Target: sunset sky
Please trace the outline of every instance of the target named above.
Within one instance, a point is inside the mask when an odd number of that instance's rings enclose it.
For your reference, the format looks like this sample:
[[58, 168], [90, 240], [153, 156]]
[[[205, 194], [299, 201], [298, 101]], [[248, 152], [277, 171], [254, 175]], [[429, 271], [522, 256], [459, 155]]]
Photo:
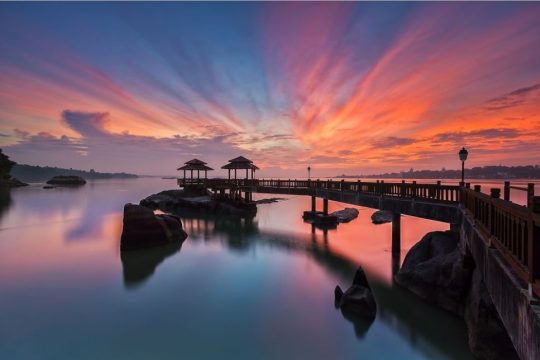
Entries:
[[471, 152], [466, 166], [540, 164], [540, 3], [96, 3], [0, 3], [0, 11], [0, 146], [14, 161], [31, 164], [164, 175], [175, 174], [178, 165], [196, 156], [217, 169], [231, 158], [244, 154], [262, 168], [260, 176], [306, 176], [306, 166], [311, 165], [313, 175], [363, 174], [416, 169], [460, 168], [457, 153], [463, 145]]

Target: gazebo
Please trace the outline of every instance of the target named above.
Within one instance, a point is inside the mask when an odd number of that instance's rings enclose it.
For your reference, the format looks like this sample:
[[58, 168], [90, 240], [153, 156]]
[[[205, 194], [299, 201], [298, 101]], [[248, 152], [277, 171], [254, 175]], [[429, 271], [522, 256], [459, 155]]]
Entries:
[[249, 179], [249, 171], [251, 171], [251, 179], [254, 179], [254, 175], [255, 171], [259, 169], [256, 165], [254, 165], [252, 161], [242, 156], [240, 156], [233, 159], [229, 160], [229, 163], [220, 168], [228, 170], [228, 178], [231, 179], [231, 170], [234, 170], [234, 179], [237, 179], [237, 170], [246, 170], [246, 175], [245, 179]]
[[193, 175], [193, 171], [196, 170], [197, 172], [197, 179], [200, 179], [200, 171], [204, 171], [204, 177], [206, 180], [207, 176], [207, 171], [209, 171], [214, 170], [206, 165], [207, 163], [197, 159], [193, 159], [183, 164], [185, 164], [177, 169], [178, 171], [183, 170], [183, 175], [184, 181], [186, 178], [186, 170], [189, 170], [191, 173], [190, 177], [192, 181], [194, 179]]

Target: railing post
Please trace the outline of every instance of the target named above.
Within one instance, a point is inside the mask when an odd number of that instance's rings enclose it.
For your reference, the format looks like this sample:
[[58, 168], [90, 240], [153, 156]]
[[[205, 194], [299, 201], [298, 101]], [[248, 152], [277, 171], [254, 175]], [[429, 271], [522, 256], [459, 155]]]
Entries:
[[504, 192], [503, 199], [506, 201], [510, 201], [510, 183], [509, 181], [505, 181], [504, 184]]
[[477, 192], [481, 192], [481, 185], [474, 185], [474, 191]]
[[342, 193], [344, 190], [344, 179], [342, 179], [341, 182], [340, 187], [342, 188], [340, 189]]
[[361, 185], [362, 187], [361, 182], [361, 180], [358, 180], [357, 183], [357, 191], [360, 192], [361, 192]]
[[401, 187], [401, 197], [405, 197], [406, 195], [406, 189], [405, 180], [402, 180]]
[[416, 184], [417, 184], [416, 181], [413, 181], [412, 184], [412, 197], [415, 198], [416, 198], [416, 194], [417, 196], [416, 191], [417, 191]]
[[527, 207], [532, 208], [533, 204], [534, 192], [534, 183], [528, 183], [527, 188]]
[[[495, 231], [495, 213], [494, 209], [495, 207], [492, 200], [491, 202], [490, 200], [489, 211], [489, 216], [488, 218], [489, 224], [488, 228], [490, 232], [490, 235], [494, 235]], [[491, 188], [490, 191], [490, 195], [492, 199], [499, 199], [500, 197], [500, 189], [498, 188]]]
[[540, 214], [540, 196], [532, 196], [529, 218], [527, 223], [528, 231], [528, 236], [527, 238], [528, 242], [527, 246], [528, 250], [528, 276], [529, 274], [528, 288], [529, 296], [533, 297], [533, 285], [536, 279], [540, 277], [540, 248], [537, 247], [540, 242], [540, 224], [536, 224], [533, 218], [533, 214]]
[[437, 180], [437, 187], [435, 191], [435, 198], [438, 200], [440, 200], [441, 194], [441, 180]]
[[384, 195], [384, 180], [381, 180], [380, 183], [380, 194], [383, 195]]

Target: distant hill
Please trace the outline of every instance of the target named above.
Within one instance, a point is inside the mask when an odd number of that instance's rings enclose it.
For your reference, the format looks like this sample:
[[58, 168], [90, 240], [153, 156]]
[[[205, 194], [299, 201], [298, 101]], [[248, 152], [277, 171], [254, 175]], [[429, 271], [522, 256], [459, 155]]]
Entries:
[[[474, 167], [469, 169], [465, 169], [465, 174], [466, 178], [481, 179], [540, 179], [540, 169], [539, 165], [529, 165], [527, 166], [494, 166]], [[461, 179], [461, 170], [416, 170], [410, 169], [409, 171], [397, 172], [372, 175], [346, 175], [336, 176], [339, 178], [374, 178], [381, 179], [390, 178], [413, 179]]]
[[122, 172], [120, 173], [107, 173], [97, 172], [92, 169], [88, 171], [73, 169], [69, 169], [45, 166], [47, 167], [16, 164], [10, 171], [11, 176], [25, 182], [44, 182], [55, 176], [62, 175], [70, 175], [79, 176], [87, 180], [98, 179], [125, 178], [137, 178], [137, 175]]

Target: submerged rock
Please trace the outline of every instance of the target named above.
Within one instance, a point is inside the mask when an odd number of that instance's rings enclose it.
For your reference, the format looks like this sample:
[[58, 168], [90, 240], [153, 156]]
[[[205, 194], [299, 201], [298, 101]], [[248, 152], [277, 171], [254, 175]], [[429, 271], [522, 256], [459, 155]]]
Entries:
[[124, 207], [123, 229], [121, 239], [121, 250], [128, 250], [144, 248], [176, 242], [181, 242], [187, 238], [187, 233], [183, 230], [181, 220], [176, 216], [164, 214], [155, 215], [153, 211], [146, 207], [127, 203]]
[[398, 284], [408, 289], [419, 296], [430, 302], [435, 303], [447, 310], [459, 315], [463, 315], [465, 297], [469, 286], [472, 268], [465, 264], [458, 248], [458, 234], [450, 231], [435, 231], [427, 234], [416, 244], [410, 249], [404, 260], [402, 267], [396, 275], [395, 280]]
[[359, 213], [358, 209], [352, 208], [346, 208], [341, 210], [333, 212], [329, 215], [336, 217], [338, 222], [341, 223], [345, 223], [349, 222], [358, 217]]
[[53, 178], [48, 181], [47, 180], [47, 184], [53, 185], [64, 186], [77, 186], [86, 184], [86, 180], [78, 176], [54, 176]]
[[264, 204], [273, 203], [285, 200], [288, 200], [284, 198], [266, 198], [264, 199], [256, 200], [255, 203], [258, 204]]
[[383, 210], [379, 210], [375, 212], [371, 215], [371, 219], [373, 224], [381, 224], [385, 223], [392, 222], [392, 218], [393, 214], [391, 212]]
[[335, 306], [341, 310], [345, 317], [349, 319], [356, 318], [371, 322], [375, 319], [377, 308], [372, 292], [363, 269], [359, 267], [355, 275], [352, 285], [345, 292], [337, 285], [334, 291], [335, 299]]

